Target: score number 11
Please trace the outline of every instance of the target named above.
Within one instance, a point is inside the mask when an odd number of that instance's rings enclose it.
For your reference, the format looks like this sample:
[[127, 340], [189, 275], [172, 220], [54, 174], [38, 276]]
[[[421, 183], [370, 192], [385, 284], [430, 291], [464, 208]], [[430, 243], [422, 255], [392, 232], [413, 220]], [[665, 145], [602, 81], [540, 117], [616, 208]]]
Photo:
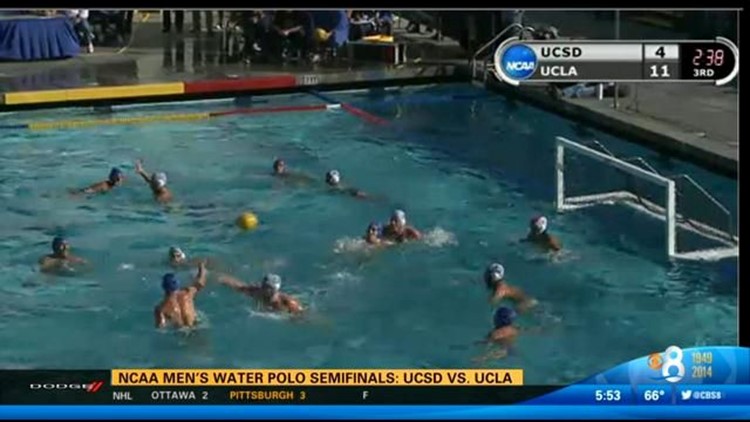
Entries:
[[[659, 65], [654, 64], [650, 66], [650, 73], [649, 78], [670, 78], [671, 76], [669, 71], [669, 67], [667, 64]], [[663, 59], [665, 56], [664, 46], [660, 46], [654, 53], [655, 55], [660, 57]]]

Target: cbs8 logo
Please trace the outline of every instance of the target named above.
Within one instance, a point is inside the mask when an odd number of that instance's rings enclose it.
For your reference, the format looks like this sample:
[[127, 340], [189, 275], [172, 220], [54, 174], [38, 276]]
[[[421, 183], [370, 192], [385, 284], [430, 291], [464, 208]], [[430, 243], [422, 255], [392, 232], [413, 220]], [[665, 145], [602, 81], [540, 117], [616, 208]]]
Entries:
[[683, 353], [682, 349], [676, 346], [669, 346], [664, 353], [664, 358], [662, 358], [660, 354], [651, 355], [648, 360], [648, 364], [652, 369], [657, 370], [661, 369], [662, 376], [667, 382], [674, 383], [679, 382], [685, 376], [685, 367], [683, 361]]

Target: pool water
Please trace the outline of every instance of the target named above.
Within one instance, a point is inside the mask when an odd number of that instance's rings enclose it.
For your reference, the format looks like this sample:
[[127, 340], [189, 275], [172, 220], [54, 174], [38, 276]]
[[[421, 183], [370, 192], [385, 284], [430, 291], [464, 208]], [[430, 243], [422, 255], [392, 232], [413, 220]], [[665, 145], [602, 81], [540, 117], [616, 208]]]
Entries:
[[[521, 317], [518, 325], [534, 329], [523, 335], [511, 357], [483, 365], [525, 368], [527, 384], [570, 383], [629, 359], [674, 345], [735, 345], [737, 340], [737, 260], [708, 263], [668, 263], [663, 253], [663, 224], [618, 207], [554, 215], [554, 136], [595, 137], [615, 153], [655, 158], [656, 154], [610, 136], [576, 127], [570, 122], [534, 108], [495, 97], [469, 99], [483, 92], [464, 84], [405, 89], [398, 93], [333, 93], [334, 97], [393, 121], [389, 126], [376, 126], [342, 110], [231, 116], [201, 121], [37, 131], [4, 131], [0, 152], [0, 262], [5, 269], [0, 282], [0, 368], [216, 367], [221, 368], [452, 368], [473, 367], [482, 350], [473, 344], [490, 330], [492, 310], [481, 280], [485, 265], [496, 260], [505, 264], [507, 279], [540, 301], [537, 311]], [[312, 309], [308, 322], [293, 322], [258, 313], [248, 300], [212, 280], [195, 301], [202, 317], [201, 327], [191, 334], [153, 329], [153, 307], [161, 298], [160, 282], [169, 245], [180, 245], [189, 255], [213, 257], [241, 280], [256, 281], [269, 270], [281, 274], [287, 289]], [[428, 234], [425, 241], [375, 252], [363, 250], [358, 240], [371, 220], [385, 221], [393, 208], [404, 208], [411, 223]], [[269, 175], [275, 157], [283, 157], [291, 168], [322, 178], [328, 169], [339, 169], [343, 181], [377, 196], [369, 202], [330, 194], [319, 186], [283, 186]], [[36, 263], [56, 234], [68, 237], [76, 253], [93, 262], [92, 272], [74, 277], [50, 277], [37, 272]], [[550, 230], [561, 237], [567, 251], [556, 261], [517, 242], [525, 235], [528, 219], [538, 212], [550, 217]], [[737, 182], [677, 161], [663, 159], [655, 163], [692, 176], [733, 210], [737, 209]], [[178, 204], [167, 211], [154, 203], [147, 187], [132, 171], [135, 158], [143, 158], [147, 171], [166, 171]], [[66, 190], [102, 180], [115, 164], [127, 170], [126, 184], [109, 194], [86, 199], [68, 197]], [[85, 117], [80, 109], [6, 114], [1, 124]], [[235, 105], [221, 103], [137, 108], [116, 113], [126, 115], [222, 110]], [[244, 210], [253, 210], [261, 220], [258, 230], [243, 233], [231, 223]], [[262, 99], [266, 106], [321, 103], [307, 94]], [[193, 274], [184, 271], [179, 276], [185, 284]]]

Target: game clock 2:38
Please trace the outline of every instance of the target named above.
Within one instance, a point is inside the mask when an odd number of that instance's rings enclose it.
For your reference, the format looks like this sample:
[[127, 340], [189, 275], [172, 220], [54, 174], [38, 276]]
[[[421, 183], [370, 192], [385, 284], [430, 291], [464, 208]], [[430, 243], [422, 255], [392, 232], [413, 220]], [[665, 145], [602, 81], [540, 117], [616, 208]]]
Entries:
[[681, 74], [683, 78], [697, 80], [720, 80], [725, 78], [731, 74], [735, 67], [736, 58], [734, 53], [728, 45], [716, 42], [711, 43], [705, 42], [700, 43], [684, 43], [680, 45]]

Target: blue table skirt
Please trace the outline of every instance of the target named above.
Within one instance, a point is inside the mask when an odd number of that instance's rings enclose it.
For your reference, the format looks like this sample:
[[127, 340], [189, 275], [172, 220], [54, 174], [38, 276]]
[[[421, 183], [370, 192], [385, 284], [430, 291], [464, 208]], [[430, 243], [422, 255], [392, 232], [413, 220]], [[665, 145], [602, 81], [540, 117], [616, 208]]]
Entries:
[[51, 17], [47, 18], [30, 18], [0, 19], [0, 60], [26, 61], [59, 59], [77, 56], [80, 52], [80, 44], [78, 36], [70, 21], [64, 17]]

